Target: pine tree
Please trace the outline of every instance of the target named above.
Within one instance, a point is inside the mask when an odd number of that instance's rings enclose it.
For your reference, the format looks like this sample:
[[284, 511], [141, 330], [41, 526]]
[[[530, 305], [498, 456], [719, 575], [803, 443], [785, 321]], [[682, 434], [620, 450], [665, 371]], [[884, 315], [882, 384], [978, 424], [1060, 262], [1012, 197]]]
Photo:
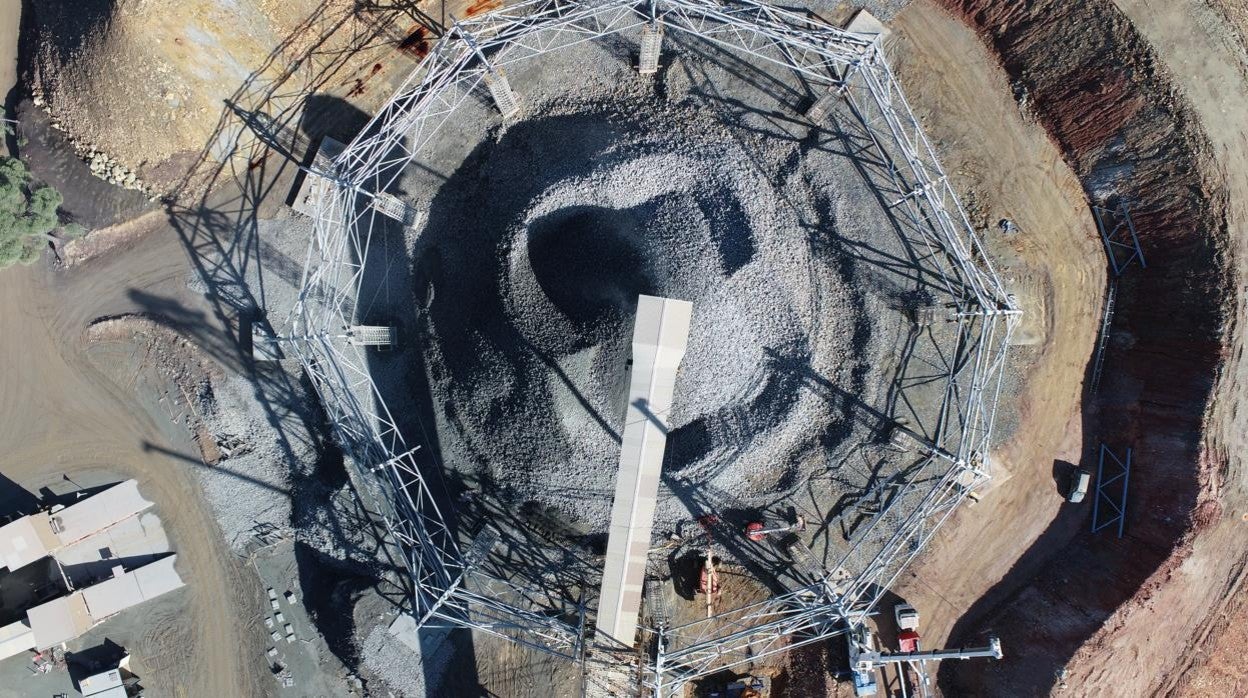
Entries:
[[31, 264], [38, 260], [46, 244], [55, 240], [51, 233], [59, 224], [58, 209], [63, 200], [62, 195], [50, 186], [32, 187], [31, 176], [24, 163], [14, 158], [0, 157], [0, 270], [16, 263]]

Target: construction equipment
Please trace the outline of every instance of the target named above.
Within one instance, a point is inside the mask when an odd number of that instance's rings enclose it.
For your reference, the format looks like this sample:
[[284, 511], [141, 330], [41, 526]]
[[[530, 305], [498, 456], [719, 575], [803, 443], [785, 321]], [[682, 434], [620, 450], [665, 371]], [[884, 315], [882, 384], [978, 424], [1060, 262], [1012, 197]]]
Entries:
[[900, 630], [917, 630], [919, 619], [919, 614], [913, 605], [906, 603], [901, 603], [894, 606], [894, 616], [896, 624]]
[[789, 525], [766, 528], [764, 522], [760, 521], [754, 521], [747, 524], [744, 533], [751, 540], [757, 542], [764, 540], [771, 534], [780, 533], [798, 532], [806, 530], [806, 521], [803, 515], [798, 515], [795, 522]]
[[910, 604], [902, 603], [894, 606], [894, 617], [898, 630], [897, 636], [899, 648], [902, 652], [919, 652], [919, 641], [920, 637], [917, 631], [919, 620], [919, 614], [916, 608]]
[[751, 675], [730, 680], [725, 684], [721, 684], [710, 687], [702, 694], [709, 698], [768, 698], [771, 694], [771, 681], [770, 677], [759, 675]]
[[875, 668], [891, 663], [925, 661], [937, 661], [947, 659], [958, 659], [962, 660], [983, 657], [1001, 659], [1003, 654], [999, 638], [993, 636], [989, 638], [989, 645], [985, 647], [952, 649], [944, 650], [889, 653], [882, 653], [875, 649], [870, 631], [863, 626], [859, 626], [860, 630], [856, 633], [850, 632], [851, 654], [851, 671], [867, 673], [873, 672]]
[[909, 604], [898, 604], [894, 609], [894, 616], [899, 628], [898, 640], [902, 651], [895, 653], [882, 653], [876, 648], [873, 633], [864, 625], [853, 626], [847, 636], [849, 661], [854, 683], [856, 696], [871, 696], [877, 693], [876, 670], [889, 665], [908, 664], [918, 674], [920, 686], [924, 695], [929, 678], [924, 662], [948, 659], [968, 659], [982, 657], [1000, 659], [1003, 655], [999, 638], [991, 636], [987, 647], [923, 651], [919, 647], [919, 636], [917, 630], [919, 619], [918, 611]]
[[859, 697], [876, 695], [878, 690], [874, 663], [860, 661], [864, 653], [875, 653], [874, 636], [864, 624], [851, 627], [846, 636], [850, 668], [854, 687], [854, 695]]
[[[918, 627], [920, 618], [917, 610], [913, 605], [906, 603], [901, 603], [894, 606], [894, 617], [898, 630], [897, 639], [899, 650], [903, 653], [915, 653], [921, 651]], [[931, 680], [924, 661], [908, 662], [908, 667], [916, 676], [920, 695], [926, 698], [928, 694], [928, 686]], [[903, 665], [898, 665], [898, 677], [902, 695], [905, 696], [907, 681]]]
[[903, 652], [886, 654], [875, 651], [862, 652], [858, 654], [859, 669], [872, 669], [879, 665], [891, 663], [923, 661], [937, 661], [947, 659], [957, 659], [961, 660], [984, 657], [996, 659], [1001, 659], [1003, 654], [999, 638], [994, 636], [989, 638], [989, 645], [984, 647], [912, 652]]

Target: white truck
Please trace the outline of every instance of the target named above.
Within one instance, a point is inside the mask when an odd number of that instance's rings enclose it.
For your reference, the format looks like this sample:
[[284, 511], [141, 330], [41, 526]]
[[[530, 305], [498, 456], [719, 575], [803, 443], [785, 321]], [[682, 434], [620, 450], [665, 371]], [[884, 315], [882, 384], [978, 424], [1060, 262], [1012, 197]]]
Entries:
[[899, 630], [906, 630], [917, 631], [919, 620], [919, 614], [916, 608], [910, 604], [906, 603], [899, 603], [894, 608], [894, 615], [896, 624]]

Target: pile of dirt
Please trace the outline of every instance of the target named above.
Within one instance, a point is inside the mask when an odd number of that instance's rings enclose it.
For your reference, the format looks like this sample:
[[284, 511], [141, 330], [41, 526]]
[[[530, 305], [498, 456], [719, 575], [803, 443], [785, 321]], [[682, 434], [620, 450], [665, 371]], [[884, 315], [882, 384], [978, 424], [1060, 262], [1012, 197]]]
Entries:
[[[59, 210], [66, 218], [90, 231], [123, 224], [159, 209], [145, 192], [120, 188], [101, 178], [81, 158], [67, 134], [57, 128], [51, 118], [28, 99], [22, 101], [18, 107], [20, 154], [34, 175], [61, 193], [64, 200]], [[97, 245], [100, 241], [92, 240], [91, 245]]]
[[[376, 97], [353, 85], [382, 71], [378, 50], [391, 51], [378, 41], [371, 52], [354, 52], [360, 35], [380, 33], [392, 15], [362, 11], [350, 0], [239, 1], [195, 0], [171, 4], [149, 0], [91, 0], [87, 2], [58, 1], [29, 3], [23, 21], [29, 33], [23, 44], [25, 80], [35, 105], [47, 111], [84, 160], [90, 160], [101, 177], [153, 195], [170, 191], [209, 149], [232, 109], [249, 110], [261, 106], [270, 116], [299, 104], [303, 91], [341, 92], [345, 99], [372, 107]], [[302, 85], [300, 69], [323, 62], [342, 69], [315, 74], [321, 85]], [[284, 83], [281, 97], [266, 93], [271, 85]], [[312, 52], [323, 58], [309, 61]]]
[[965, 18], [997, 51], [1018, 95], [1056, 141], [1094, 204], [1129, 205], [1148, 266], [1133, 266], [1121, 277], [1104, 381], [1086, 406], [1084, 462], [1094, 459], [1099, 443], [1135, 450], [1128, 510], [1134, 513], [1127, 538], [1076, 536], [1063, 546], [1046, 540], [1047, 560], [1024, 559], [1039, 575], [997, 588], [958, 625], [951, 640], [958, 643], [990, 629], [1000, 634], [1013, 659], [994, 664], [956, 663], [942, 669], [942, 682], [956, 693], [999, 693], [1021, 686], [1048, 686], [1083, 644], [1130, 627], [1130, 613], [1185, 560], [1192, 536], [1216, 516], [1217, 504], [1210, 497], [1209, 484], [1218, 466], [1202, 456], [1201, 435], [1215, 377], [1224, 355], [1223, 331], [1230, 292], [1223, 206], [1207, 174], [1209, 147], [1188, 106], [1133, 25], [1109, 2], [1068, 3], [1057, 1], [1018, 3], [948, 0], [944, 4]]

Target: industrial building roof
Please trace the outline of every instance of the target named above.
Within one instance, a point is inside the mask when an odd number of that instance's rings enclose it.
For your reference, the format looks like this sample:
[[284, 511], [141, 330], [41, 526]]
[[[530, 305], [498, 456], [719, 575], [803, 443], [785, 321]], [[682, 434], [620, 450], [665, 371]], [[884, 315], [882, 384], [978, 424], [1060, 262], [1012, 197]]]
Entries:
[[139, 493], [137, 480], [126, 480], [102, 492], [82, 500], [51, 515], [52, 528], [61, 546], [68, 545], [152, 507], [153, 503]]
[[47, 556], [54, 549], [59, 546], [59, 541], [52, 531], [46, 514], [39, 513], [31, 516], [26, 516], [0, 527], [0, 559], [11, 572]]
[[153, 560], [171, 551], [171, 546], [159, 518], [153, 512], [146, 512], [129, 518], [56, 551], [53, 556], [60, 564], [65, 575], [73, 586], [84, 586], [104, 577], [111, 576], [111, 570], [117, 564], [117, 560], [125, 560], [130, 568], [149, 560]]
[[693, 308], [690, 302], [643, 295], [639, 297], [632, 347], [632, 362], [628, 402], [598, 610], [597, 633], [626, 646], [633, 646], [639, 616], [646, 565], [668, 428], [668, 415], [672, 402], [677, 372], [686, 349]]
[[177, 555], [172, 555], [129, 572], [122, 572], [121, 566], [117, 567], [113, 578], [27, 610], [27, 618], [34, 635], [35, 647], [42, 650], [76, 638], [96, 624], [121, 611], [185, 585], [174, 568]]
[[127, 696], [119, 669], [111, 669], [109, 671], [82, 679], [79, 683], [79, 688], [84, 698], [123, 698]]
[[[111, 560], [125, 558], [133, 564], [139, 559], [168, 552], [168, 540], [157, 518], [136, 516], [154, 505], [140, 495], [136, 480], [128, 480], [52, 514], [42, 512], [24, 517], [0, 527], [0, 561], [11, 572], [52, 555], [77, 584], [92, 581]], [[27, 620], [0, 628], [0, 659], [34, 648], [43, 649], [71, 640], [111, 615], [185, 585], [174, 568], [175, 554], [125, 573], [120, 565], [113, 566], [113, 578], [27, 610]]]
[[59, 645], [77, 637], [92, 627], [93, 623], [89, 612], [80, 592], [53, 600], [28, 610], [27, 617], [34, 635], [35, 647], [40, 650]]
[[125, 609], [183, 586], [183, 582], [174, 568], [177, 556], [172, 555], [129, 572], [119, 574], [110, 579], [75, 593], [83, 596], [93, 621], [98, 622]]
[[[0, 527], [0, 563], [10, 571], [14, 571], [117, 524], [153, 506], [151, 502], [139, 495], [137, 480], [127, 480], [52, 514], [41, 512], [26, 516]], [[123, 543], [129, 529], [116, 532]]]
[[0, 628], [0, 660], [9, 658], [30, 650], [34, 649], [35, 645], [34, 633], [29, 624], [24, 619]]

